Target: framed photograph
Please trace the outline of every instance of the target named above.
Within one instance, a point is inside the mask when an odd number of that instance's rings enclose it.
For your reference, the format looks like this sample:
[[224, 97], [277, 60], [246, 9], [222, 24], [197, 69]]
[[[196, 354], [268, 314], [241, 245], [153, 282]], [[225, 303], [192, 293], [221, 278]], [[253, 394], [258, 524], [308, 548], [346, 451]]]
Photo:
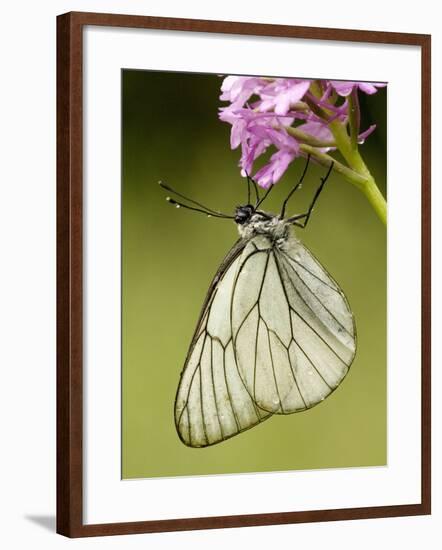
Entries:
[[424, 35], [88, 13], [70, 13], [58, 16], [57, 97], [58, 350], [57, 355], [57, 532], [74, 537], [430, 514], [430, 36]]

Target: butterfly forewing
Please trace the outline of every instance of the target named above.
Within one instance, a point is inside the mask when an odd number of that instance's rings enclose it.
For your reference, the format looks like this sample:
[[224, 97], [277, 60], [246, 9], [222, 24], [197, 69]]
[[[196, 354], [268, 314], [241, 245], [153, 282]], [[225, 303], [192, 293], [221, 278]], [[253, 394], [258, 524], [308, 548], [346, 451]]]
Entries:
[[202, 447], [223, 441], [265, 420], [271, 414], [259, 408], [252, 399], [239, 373], [233, 346], [230, 313], [233, 289], [237, 275], [244, 243], [239, 242], [228, 255], [218, 271], [211, 286], [185, 363], [177, 393], [175, 404], [175, 422], [180, 438], [187, 446]]

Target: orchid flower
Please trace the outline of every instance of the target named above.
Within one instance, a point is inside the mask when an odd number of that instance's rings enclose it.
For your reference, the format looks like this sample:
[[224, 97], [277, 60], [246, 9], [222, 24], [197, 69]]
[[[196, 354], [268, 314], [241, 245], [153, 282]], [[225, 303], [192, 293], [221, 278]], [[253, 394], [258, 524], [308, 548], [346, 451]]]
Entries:
[[[333, 81], [283, 78], [227, 76], [222, 82], [220, 100], [230, 103], [219, 110], [219, 119], [231, 125], [230, 145], [233, 150], [241, 146], [240, 168], [243, 176], [251, 175], [261, 187], [268, 188], [279, 181], [291, 163], [299, 157], [309, 156], [321, 164], [329, 166], [332, 161], [336, 172], [363, 191], [381, 220], [386, 224], [386, 202], [362, 158], [358, 149], [375, 129], [375, 124], [360, 132], [360, 120], [359, 93], [373, 94], [387, 84], [375, 82]], [[274, 151], [266, 164], [254, 172], [254, 162], [269, 149]], [[339, 151], [344, 159], [345, 164], [333, 157], [333, 151]]]

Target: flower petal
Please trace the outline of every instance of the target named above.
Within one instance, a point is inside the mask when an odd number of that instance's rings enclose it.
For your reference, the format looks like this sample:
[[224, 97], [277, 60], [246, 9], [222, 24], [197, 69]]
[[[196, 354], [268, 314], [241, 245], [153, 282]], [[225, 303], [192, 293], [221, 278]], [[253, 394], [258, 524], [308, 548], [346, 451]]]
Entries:
[[349, 96], [356, 84], [356, 82], [350, 81], [330, 81], [331, 84], [335, 90], [338, 94], [344, 97]]
[[365, 140], [376, 128], [376, 124], [372, 124], [368, 129], [363, 132], [359, 134], [358, 138], [358, 142], [359, 144], [363, 144]]

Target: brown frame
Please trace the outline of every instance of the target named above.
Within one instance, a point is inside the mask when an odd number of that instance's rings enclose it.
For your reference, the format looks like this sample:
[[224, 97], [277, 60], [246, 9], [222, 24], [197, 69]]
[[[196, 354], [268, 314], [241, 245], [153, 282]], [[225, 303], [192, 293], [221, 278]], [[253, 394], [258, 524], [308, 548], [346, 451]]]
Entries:
[[[431, 125], [430, 109], [431, 97], [430, 69], [431, 63], [431, 35], [287, 26], [277, 25], [92, 13], [72, 12], [57, 17], [57, 532], [69, 537], [77, 537], [279, 524], [431, 514], [431, 434], [430, 401], [431, 396], [430, 365], [431, 326], [430, 311], [431, 282], [430, 229]], [[83, 260], [82, 237], [82, 85], [82, 32], [85, 25], [171, 30], [325, 40], [421, 46], [422, 112], [422, 392], [422, 439], [421, 502], [416, 504], [342, 509], [194, 518], [89, 525], [82, 524], [83, 494], [82, 434], [83, 430], [82, 341], [82, 278]]]

